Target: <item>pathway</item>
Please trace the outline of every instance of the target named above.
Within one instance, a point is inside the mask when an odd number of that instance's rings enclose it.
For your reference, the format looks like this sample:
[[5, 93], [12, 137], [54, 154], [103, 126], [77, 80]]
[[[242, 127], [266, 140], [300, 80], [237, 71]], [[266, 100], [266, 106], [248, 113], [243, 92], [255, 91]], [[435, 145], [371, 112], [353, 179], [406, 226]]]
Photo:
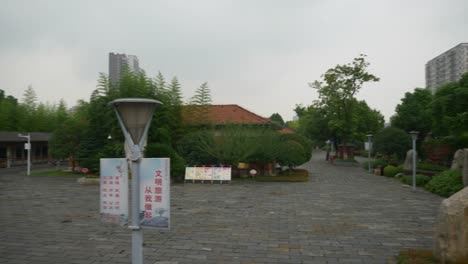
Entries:
[[[304, 166], [312, 172], [308, 183], [260, 183], [249, 181], [236, 181], [229, 185], [176, 184], [172, 186], [172, 230], [168, 232], [145, 231], [145, 263], [302, 263], [392, 263], [399, 251], [405, 248], [431, 248], [434, 218], [442, 198], [421, 190], [415, 192], [393, 179], [368, 174], [365, 170], [357, 167], [337, 167], [324, 162], [324, 152], [316, 152], [313, 159]], [[0, 181], [0, 263], [77, 263], [130, 263], [130, 230], [114, 225], [99, 223], [99, 186], [81, 186], [76, 183], [76, 177], [28, 177], [20, 175], [2, 175]]]

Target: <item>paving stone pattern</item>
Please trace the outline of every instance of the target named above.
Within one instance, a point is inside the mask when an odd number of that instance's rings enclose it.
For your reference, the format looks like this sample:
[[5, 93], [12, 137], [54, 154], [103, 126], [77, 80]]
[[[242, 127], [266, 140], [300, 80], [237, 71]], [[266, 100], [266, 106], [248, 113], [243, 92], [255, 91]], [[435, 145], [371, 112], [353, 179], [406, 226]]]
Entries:
[[[394, 258], [400, 250], [407, 248], [431, 248], [433, 226], [437, 210], [442, 198], [421, 190], [414, 191], [395, 180], [369, 174], [364, 169], [356, 167], [337, 167], [324, 162], [325, 153], [315, 152], [312, 161], [304, 165], [310, 172], [310, 181], [306, 183], [259, 183], [248, 180], [238, 180], [229, 185], [176, 184], [172, 186], [172, 229], [169, 233], [145, 230], [144, 263], [174, 264], [179, 263], [240, 263], [244, 264], [263, 263], [394, 263]], [[99, 186], [82, 186], [76, 183], [77, 177], [29, 177], [21, 175], [0, 176], [0, 263], [72, 263], [76, 264], [99, 263], [131, 263], [130, 230], [113, 224], [99, 223]]]

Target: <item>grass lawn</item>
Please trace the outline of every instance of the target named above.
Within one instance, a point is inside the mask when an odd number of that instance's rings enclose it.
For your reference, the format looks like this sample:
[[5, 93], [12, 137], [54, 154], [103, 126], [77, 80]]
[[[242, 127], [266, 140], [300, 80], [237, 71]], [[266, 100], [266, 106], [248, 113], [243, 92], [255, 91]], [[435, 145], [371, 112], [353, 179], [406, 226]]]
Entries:
[[285, 171], [276, 176], [257, 176], [256, 175], [255, 180], [261, 182], [305, 182], [309, 180], [309, 175], [307, 170], [299, 169], [294, 169], [291, 171]]
[[52, 170], [50, 171], [32, 172], [31, 171], [31, 176], [74, 176], [79, 175], [68, 171], [56, 170]]

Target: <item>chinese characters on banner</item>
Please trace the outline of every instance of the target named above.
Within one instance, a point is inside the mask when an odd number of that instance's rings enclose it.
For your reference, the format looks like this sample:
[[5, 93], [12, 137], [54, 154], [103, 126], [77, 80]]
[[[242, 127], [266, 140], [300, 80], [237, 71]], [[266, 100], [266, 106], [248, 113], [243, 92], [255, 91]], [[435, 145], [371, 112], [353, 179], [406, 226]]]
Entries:
[[107, 222], [125, 224], [128, 222], [128, 166], [125, 158], [105, 158], [100, 160], [100, 217], [102, 222]]
[[141, 160], [140, 167], [140, 208], [141, 226], [146, 227], [166, 230], [170, 228], [170, 159], [166, 158], [145, 158]]

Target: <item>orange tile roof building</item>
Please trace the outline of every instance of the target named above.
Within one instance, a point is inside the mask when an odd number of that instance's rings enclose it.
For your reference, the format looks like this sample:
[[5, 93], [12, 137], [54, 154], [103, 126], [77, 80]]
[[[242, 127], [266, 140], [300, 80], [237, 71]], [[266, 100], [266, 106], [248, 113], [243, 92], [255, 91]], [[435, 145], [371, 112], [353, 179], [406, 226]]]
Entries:
[[185, 124], [191, 126], [207, 126], [211, 125], [213, 126], [236, 125], [247, 125], [269, 127], [276, 129], [279, 133], [288, 134], [296, 133], [292, 129], [283, 127], [273, 122], [267, 118], [262, 117], [238, 105], [232, 104], [227, 105], [207, 105], [203, 106], [199, 105], [187, 105], [182, 108], [182, 119]]

